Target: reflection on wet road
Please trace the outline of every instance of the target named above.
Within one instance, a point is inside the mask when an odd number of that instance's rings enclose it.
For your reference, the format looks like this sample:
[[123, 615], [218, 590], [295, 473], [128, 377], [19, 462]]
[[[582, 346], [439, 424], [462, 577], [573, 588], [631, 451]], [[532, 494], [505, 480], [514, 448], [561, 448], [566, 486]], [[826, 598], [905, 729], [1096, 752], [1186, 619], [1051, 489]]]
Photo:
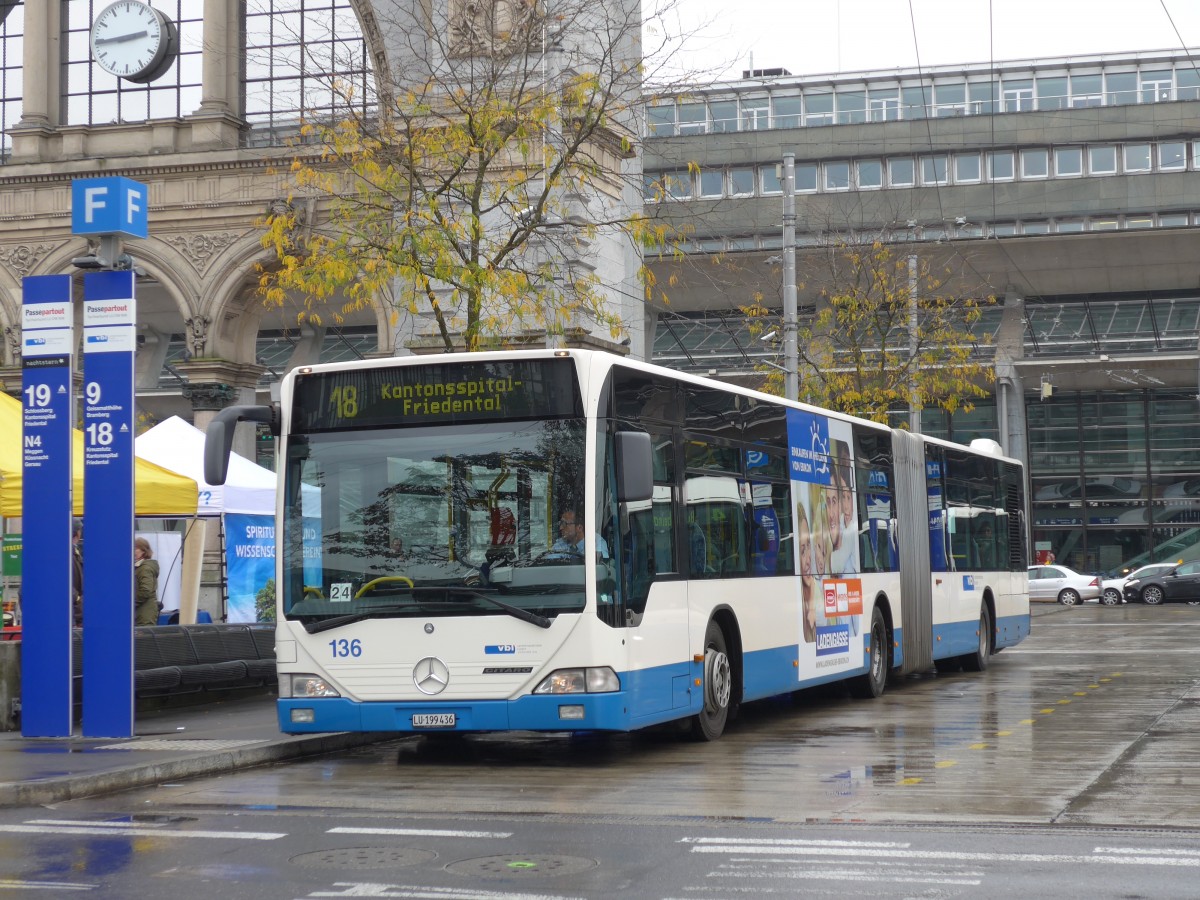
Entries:
[[704, 817], [783, 822], [998, 822], [1200, 826], [1200, 807], [1188, 790], [1200, 773], [1200, 607], [1036, 607], [1032, 638], [995, 657], [986, 673], [908, 676], [877, 701], [854, 701], [838, 691], [814, 691], [746, 706], [734, 726], [715, 744], [681, 741], [671, 728], [630, 735], [511, 735], [405, 738], [334, 757], [229, 775], [152, 794], [148, 803], [347, 808], [418, 814], [549, 813], [628, 817]]

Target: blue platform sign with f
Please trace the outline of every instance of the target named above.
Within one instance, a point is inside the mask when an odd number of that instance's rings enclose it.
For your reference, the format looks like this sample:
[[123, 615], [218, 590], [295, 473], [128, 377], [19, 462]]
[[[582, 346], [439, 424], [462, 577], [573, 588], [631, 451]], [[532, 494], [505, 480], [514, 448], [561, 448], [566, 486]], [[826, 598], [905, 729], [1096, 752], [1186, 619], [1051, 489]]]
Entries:
[[77, 235], [104, 234], [117, 234], [145, 239], [148, 235], [148, 186], [127, 178], [115, 176], [72, 180], [72, 233]]

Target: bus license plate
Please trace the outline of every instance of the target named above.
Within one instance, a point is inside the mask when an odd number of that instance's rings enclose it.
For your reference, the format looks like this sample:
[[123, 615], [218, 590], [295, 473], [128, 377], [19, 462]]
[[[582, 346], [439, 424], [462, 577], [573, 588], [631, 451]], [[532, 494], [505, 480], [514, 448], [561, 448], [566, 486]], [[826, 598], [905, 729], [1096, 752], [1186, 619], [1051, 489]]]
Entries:
[[447, 728], [456, 726], [456, 714], [450, 713], [444, 713], [442, 714], [414, 714], [412, 717], [412, 724], [414, 728]]

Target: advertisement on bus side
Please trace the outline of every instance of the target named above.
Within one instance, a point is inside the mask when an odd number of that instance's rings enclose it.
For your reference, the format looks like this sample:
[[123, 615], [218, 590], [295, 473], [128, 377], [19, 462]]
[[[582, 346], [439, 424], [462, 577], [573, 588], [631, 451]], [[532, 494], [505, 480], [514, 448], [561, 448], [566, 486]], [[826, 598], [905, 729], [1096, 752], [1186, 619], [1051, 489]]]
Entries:
[[862, 620], [864, 603], [860, 574], [856, 491], [851, 450], [851, 425], [801, 410], [788, 410], [789, 464], [792, 502], [796, 513], [795, 570], [800, 577], [799, 681], [860, 668], [863, 662]]

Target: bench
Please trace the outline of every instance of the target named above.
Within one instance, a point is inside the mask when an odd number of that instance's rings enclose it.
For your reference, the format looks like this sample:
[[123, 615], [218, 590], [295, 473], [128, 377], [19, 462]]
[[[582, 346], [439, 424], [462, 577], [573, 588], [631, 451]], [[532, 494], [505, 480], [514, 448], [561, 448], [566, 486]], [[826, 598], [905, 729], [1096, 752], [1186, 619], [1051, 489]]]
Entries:
[[161, 696], [177, 693], [272, 685], [275, 680], [274, 625], [265, 624], [223, 623], [214, 624], [137, 626], [134, 635], [134, 690], [137, 697]]

